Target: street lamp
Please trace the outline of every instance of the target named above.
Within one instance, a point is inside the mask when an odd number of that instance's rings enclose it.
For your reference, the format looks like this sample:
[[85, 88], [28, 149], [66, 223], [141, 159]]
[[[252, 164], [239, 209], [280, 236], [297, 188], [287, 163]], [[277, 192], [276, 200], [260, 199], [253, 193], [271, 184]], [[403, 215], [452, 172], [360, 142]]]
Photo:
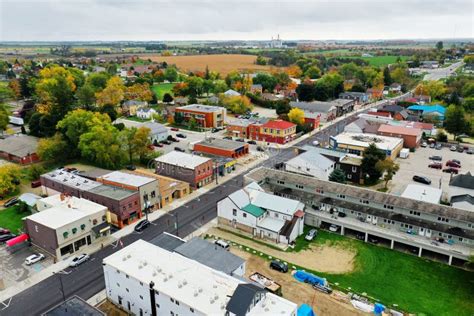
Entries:
[[[63, 302], [67, 301], [66, 300], [63, 284], [62, 278], [62, 274], [66, 274], [64, 272], [60, 271], [58, 272], [53, 272], [53, 275], [57, 275], [59, 276], [60, 286], [60, 290], [62, 294]], [[66, 313], [67, 311], [67, 306], [65, 307], [66, 309]]]

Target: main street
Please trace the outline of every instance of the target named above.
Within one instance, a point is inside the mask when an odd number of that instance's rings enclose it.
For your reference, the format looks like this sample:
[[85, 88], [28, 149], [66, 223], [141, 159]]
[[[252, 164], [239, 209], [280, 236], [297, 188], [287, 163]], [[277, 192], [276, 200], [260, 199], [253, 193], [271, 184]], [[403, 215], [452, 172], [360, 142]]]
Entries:
[[[111, 245], [104, 248], [91, 255], [91, 260], [75, 268], [67, 268], [63, 273], [54, 275], [14, 296], [11, 300], [8, 308], [0, 311], [0, 315], [39, 315], [62, 301], [61, 282], [66, 297], [77, 295], [86, 300], [105, 288], [102, 265], [102, 259], [122, 248], [118, 243], [115, 247]], [[183, 237], [192, 233], [213, 219], [217, 216], [216, 202], [242, 187], [243, 183], [243, 175], [239, 175], [192, 200], [180, 207], [164, 215], [153, 222], [152, 226], [140, 233], [135, 232], [120, 239], [124, 247], [140, 239], [149, 241], [163, 232], [169, 232]], [[345, 126], [357, 118], [357, 113], [352, 113], [328, 126], [310, 137], [300, 141], [297, 145], [311, 144], [313, 140], [327, 141], [330, 137], [342, 132]], [[276, 164], [289, 160], [297, 154], [294, 148], [268, 149], [269, 159], [256, 166], [272, 167]], [[380, 102], [375, 105], [381, 106]]]

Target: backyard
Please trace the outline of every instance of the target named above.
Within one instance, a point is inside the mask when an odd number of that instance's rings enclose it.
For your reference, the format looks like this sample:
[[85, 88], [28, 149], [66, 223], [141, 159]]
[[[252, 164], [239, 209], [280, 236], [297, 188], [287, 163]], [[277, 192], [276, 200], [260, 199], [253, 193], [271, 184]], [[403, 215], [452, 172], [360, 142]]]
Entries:
[[158, 100], [162, 101], [163, 99], [164, 94], [168, 93], [172, 95], [173, 95], [172, 90], [175, 84], [173, 83], [160, 83], [162, 84], [157, 84], [153, 85], [152, 89], [154, 92]]
[[[474, 273], [385, 248], [372, 245], [331, 233], [319, 230], [317, 238], [312, 242], [306, 242], [301, 235], [297, 241], [295, 249], [285, 251], [267, 247], [273, 250], [274, 257], [287, 260], [290, 266], [296, 265], [292, 258], [298, 259], [298, 253], [304, 253], [307, 249], [322, 246], [326, 248], [336, 248], [343, 254], [345, 249], [355, 253], [352, 272], [343, 273], [324, 273], [318, 270], [296, 264], [297, 267], [301, 268], [327, 278], [329, 282], [333, 284], [337, 283], [337, 288], [358, 293], [366, 293], [370, 297], [388, 306], [397, 306], [401, 309], [416, 313], [423, 313], [431, 315], [472, 315], [474, 311], [474, 303], [471, 299], [474, 295]], [[270, 260], [261, 243], [231, 236], [230, 240], [241, 244], [256, 256], [262, 253], [263, 258]], [[336, 252], [333, 261], [337, 262], [338, 258]], [[316, 260], [326, 261], [326, 258], [318, 258]], [[227, 238], [234, 233], [226, 233]]]
[[0, 210], [0, 227], [5, 228], [9, 230], [13, 233], [18, 233], [18, 230], [23, 228], [22, 218], [27, 216], [31, 213], [27, 212], [19, 212], [19, 207], [20, 206], [16, 205], [2, 210]]

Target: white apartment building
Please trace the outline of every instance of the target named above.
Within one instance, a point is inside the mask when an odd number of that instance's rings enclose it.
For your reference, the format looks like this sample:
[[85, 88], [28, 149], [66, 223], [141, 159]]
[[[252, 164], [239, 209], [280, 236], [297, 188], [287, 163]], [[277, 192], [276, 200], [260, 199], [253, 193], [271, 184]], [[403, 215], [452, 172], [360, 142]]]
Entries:
[[304, 223], [304, 209], [305, 205], [299, 201], [286, 198], [267, 193], [256, 183], [251, 183], [244, 188], [233, 193], [217, 203], [218, 223], [222, 225], [226, 225], [251, 234], [256, 237], [270, 240], [277, 243], [283, 243], [288, 244], [294, 241], [297, 237], [303, 233]]
[[328, 180], [329, 176], [335, 168], [336, 162], [318, 153], [311, 151], [307, 151], [285, 162], [285, 171], [301, 174], [318, 178], [324, 180]]
[[287, 315], [295, 316], [297, 312], [297, 305], [283, 298], [267, 292], [254, 284], [250, 284], [176, 253], [164, 249], [142, 240], [138, 240], [132, 244], [116, 252], [103, 260], [103, 265], [107, 298], [112, 302], [131, 314], [138, 315], [168, 315], [173, 316], [206, 315], [269, 315]]

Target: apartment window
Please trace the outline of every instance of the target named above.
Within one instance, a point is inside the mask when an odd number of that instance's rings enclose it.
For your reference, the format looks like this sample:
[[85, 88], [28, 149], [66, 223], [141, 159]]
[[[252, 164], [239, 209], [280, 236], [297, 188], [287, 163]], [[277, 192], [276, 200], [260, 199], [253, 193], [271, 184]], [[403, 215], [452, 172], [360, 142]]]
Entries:
[[461, 237], [459, 237], [459, 241], [462, 242], [463, 240], [463, 238]]
[[369, 201], [367, 200], [360, 199], [360, 203], [365, 204], [369, 204]]
[[140, 282], [140, 285], [143, 286], [143, 284], [144, 283]]
[[276, 214], [275, 212], [275, 216], [273, 217], [278, 218], [279, 217], [277, 212]]
[[128, 206], [130, 208], [132, 208], [132, 203], [129, 203]]
[[247, 216], [247, 215], [244, 211], [243, 216], [245, 219]]
[[353, 166], [352, 169], [353, 174], [354, 173], [357, 172], [357, 167]]
[[321, 188], [316, 188], [316, 192], [320, 194], [324, 194], [324, 190]]
[[118, 282], [116, 283], [117, 287], [120, 287], [120, 284]]
[[152, 191], [151, 193], [151, 197], [154, 198], [156, 197], [156, 195], [155, 191]]
[[280, 180], [277, 180], [277, 183], [280, 184], [285, 184], [285, 182]]
[[194, 313], [194, 309], [192, 308], [190, 308], [190, 310], [193, 314]]
[[237, 210], [235, 209], [233, 209], [233, 216], [237, 216]]
[[117, 274], [120, 274], [120, 271], [118, 270], [116, 270]]
[[126, 211], [126, 206], [124, 206], [122, 207], [123, 211]]
[[138, 205], [138, 201], [135, 201], [134, 204], [137, 205]]
[[438, 217], [438, 221], [444, 222], [448, 223], [449, 221], [450, 220], [444, 217]]
[[118, 301], [119, 305], [122, 305], [122, 297], [120, 296], [118, 296]]
[[160, 306], [157, 302], [156, 304], [156, 307], [159, 308], [160, 308]]
[[173, 316], [175, 315], [173, 311], [170, 311], [170, 315]]
[[384, 208], [393, 210], [394, 207], [390, 205], [386, 204], [384, 204]]
[[140, 299], [143, 300], [143, 296], [141, 295], [139, 295]]
[[139, 310], [139, 315], [142, 316], [143, 316], [143, 311], [141, 307]]
[[174, 299], [172, 298], [170, 298], [170, 301], [174, 303]]
[[301, 189], [305, 188], [301, 185], [297, 184], [296, 187], [300, 189]]
[[346, 197], [346, 196], [342, 194], [338, 194], [337, 197], [343, 199], [347, 198]]
[[129, 277], [129, 275], [126, 275], [127, 280]]
[[470, 223], [468, 223], [468, 228], [472, 228], [472, 224]]

